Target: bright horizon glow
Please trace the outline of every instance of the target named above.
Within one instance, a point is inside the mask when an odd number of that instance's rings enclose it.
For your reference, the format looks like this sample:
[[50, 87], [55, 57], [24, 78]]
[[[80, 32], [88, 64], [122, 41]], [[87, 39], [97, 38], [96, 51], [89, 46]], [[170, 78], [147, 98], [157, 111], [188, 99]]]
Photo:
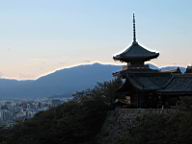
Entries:
[[[56, 69], [51, 70], [53, 71], [49, 71], [46, 73], [39, 75], [36, 77], [29, 78], [23, 79], [22, 78], [20, 79], [16, 77], [0, 77], [3, 79], [18, 80], [18, 81], [29, 80], [36, 80], [42, 77], [53, 73], [60, 70], [73, 68], [76, 67], [84, 65], [90, 65], [98, 63], [98, 64], [107, 65], [122, 66], [127, 64], [125, 63], [114, 63], [116, 62], [112, 63], [105, 63], [97, 61], [92, 61], [94, 62], [85, 63], [81, 63], [74, 65], [67, 66], [58, 68]], [[151, 64], [160, 68], [168, 66], [179, 66], [183, 67], [180, 65], [167, 65], [159, 66], [152, 62], [146, 62], [146, 64]], [[187, 66], [182, 66], [185, 67]]]
[[92, 61], [94, 62], [85, 63], [81, 63], [67, 66], [56, 68], [58, 69], [54, 69], [52, 70], [37, 76], [37, 77], [28, 78], [24, 79], [19, 79], [16, 77], [0, 77], [3, 79], [18, 80], [18, 81], [29, 80], [37, 80], [37, 79], [47, 75], [50, 74], [51, 74], [57, 71], [65, 69], [68, 69], [84, 65], [90, 65], [98, 63], [98, 64], [105, 65], [111, 65], [122, 66], [127, 64], [123, 63], [107, 63], [96, 61]]
[[139, 44], [150, 50], [157, 51], [160, 53], [160, 57], [150, 62], [158, 66], [171, 65], [177, 65], [185, 67], [192, 63], [191, 50], [192, 42], [191, 40], [192, 36], [192, 17], [191, 0], [164, 0], [158, 1], [150, 0], [146, 1], [138, 0], [91, 0], [70, 0], [35, 0], [31, 1], [21, 0], [9, 0], [7, 1], [2, 1], [0, 7], [0, 17], [1, 21], [0, 26], [0, 76], [3, 78], [12, 78], [20, 80], [34, 79], [47, 74], [56, 70], [76, 65], [98, 62], [110, 64], [122, 64], [119, 62], [114, 62], [112, 56], [122, 51], [132, 44], [132, 14], [135, 13], [136, 21], [136, 34]]

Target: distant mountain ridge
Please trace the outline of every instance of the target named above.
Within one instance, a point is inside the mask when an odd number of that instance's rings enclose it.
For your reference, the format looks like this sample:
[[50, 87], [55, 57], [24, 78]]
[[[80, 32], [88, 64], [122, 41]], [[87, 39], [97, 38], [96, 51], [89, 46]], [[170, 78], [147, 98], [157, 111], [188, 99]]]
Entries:
[[163, 66], [165, 67], [160, 67], [160, 70], [163, 71], [167, 71], [176, 70], [178, 67], [183, 74], [186, 70], [186, 68], [178, 66]]
[[[116, 65], [102, 64], [97, 63], [93, 64], [81, 65], [56, 71], [40, 78], [36, 80], [27, 80], [23, 81], [4, 79], [0, 79], [0, 99], [33, 99], [47, 97], [51, 97], [58, 96], [62, 95], [66, 97], [70, 97], [74, 92], [85, 89], [94, 87], [94, 85], [98, 82], [108, 81], [112, 79], [112, 73], [115, 72], [120, 71], [122, 67], [121, 65]], [[173, 66], [169, 67], [163, 67], [162, 69], [150, 64], [149, 63], [149, 67], [153, 69], [163, 70], [164, 71], [176, 69], [177, 67]], [[180, 68], [183, 72], [186, 69], [182, 67]]]
[[52, 96], [57, 95], [62, 95], [66, 97], [71, 96], [74, 92], [85, 89], [94, 87], [94, 86], [97, 82], [101, 82], [111, 80], [112, 78], [112, 73], [120, 70], [122, 66], [111, 65], [107, 65], [96, 63], [94, 64], [81, 65], [70, 68], [67, 68], [53, 72], [36, 80], [29, 80], [21, 81], [5, 79], [0, 79], [0, 99], [32, 99]]
[[148, 64], [151, 69], [155, 69], [161, 71], [172, 71], [177, 69], [178, 67], [180, 69], [183, 74], [186, 70], [186, 68], [185, 67], [177, 66], [166, 66], [158, 67], [152, 64]]

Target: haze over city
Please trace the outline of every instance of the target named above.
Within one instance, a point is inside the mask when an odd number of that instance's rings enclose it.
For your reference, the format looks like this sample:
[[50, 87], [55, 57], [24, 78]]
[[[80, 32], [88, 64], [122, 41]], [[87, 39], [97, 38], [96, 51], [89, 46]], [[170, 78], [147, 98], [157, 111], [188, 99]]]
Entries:
[[9, 0], [5, 1], [1, 1], [0, 10], [0, 58], [0, 71], [1, 77], [21, 79], [34, 79], [49, 72], [66, 67], [83, 63], [99, 62], [104, 63], [121, 64], [114, 61], [111, 57], [131, 45], [132, 39], [132, 14], [134, 11], [136, 18], [136, 31], [138, 43], [143, 46], [160, 52], [160, 57], [152, 62], [159, 66], [168, 65], [177, 65], [186, 66], [192, 63], [191, 55], [192, 51], [191, 47], [192, 43], [191, 39], [192, 35], [192, 11], [191, 9], [192, 1], [188, 0], [168, 0], [170, 1], [163, 0], [159, 1], [149, 0], [142, 1], [142, 0], [91, 0], [53, 0], [35, 0], [31, 1], [19, 0]]

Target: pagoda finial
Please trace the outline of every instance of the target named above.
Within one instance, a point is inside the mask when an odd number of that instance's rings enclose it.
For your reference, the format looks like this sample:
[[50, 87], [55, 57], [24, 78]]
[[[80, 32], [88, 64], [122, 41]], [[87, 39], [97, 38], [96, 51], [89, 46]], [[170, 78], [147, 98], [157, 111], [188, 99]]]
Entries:
[[135, 21], [135, 16], [133, 12], [133, 42], [136, 42], [136, 34]]

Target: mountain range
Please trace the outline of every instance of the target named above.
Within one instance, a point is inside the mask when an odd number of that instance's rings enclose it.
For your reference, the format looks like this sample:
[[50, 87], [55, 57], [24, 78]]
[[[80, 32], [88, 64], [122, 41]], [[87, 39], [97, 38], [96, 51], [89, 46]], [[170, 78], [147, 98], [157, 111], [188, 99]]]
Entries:
[[27, 80], [23, 81], [4, 79], [0, 79], [0, 99], [33, 99], [53, 96], [59, 96], [70, 97], [74, 92], [94, 87], [94, 86], [97, 82], [101, 82], [111, 80], [112, 78], [112, 73], [121, 69], [121, 66], [109, 65], [105, 65], [96, 63], [94, 64], [81, 65], [70, 68], [66, 68], [61, 70], [56, 71], [45, 76], [41, 77], [36, 80]]
[[[122, 65], [116, 65], [102, 64], [97, 63], [93, 64], [81, 65], [69, 68], [62, 69], [49, 74], [45, 76], [39, 78], [35, 80], [24, 80], [22, 81], [6, 79], [0, 79], [0, 99], [38, 99], [47, 97], [62, 96], [67, 98], [73, 96], [71, 95], [77, 91], [78, 91], [94, 87], [98, 82], [102, 82], [110, 80], [112, 80], [112, 73], [121, 70]], [[162, 70], [164, 71], [169, 70], [175, 69], [178, 67], [163, 67]], [[154, 69], [158, 69], [160, 70], [162, 69], [155, 66], [150, 64], [149, 66]], [[180, 67], [181, 71], [184, 71], [185, 68]]]

